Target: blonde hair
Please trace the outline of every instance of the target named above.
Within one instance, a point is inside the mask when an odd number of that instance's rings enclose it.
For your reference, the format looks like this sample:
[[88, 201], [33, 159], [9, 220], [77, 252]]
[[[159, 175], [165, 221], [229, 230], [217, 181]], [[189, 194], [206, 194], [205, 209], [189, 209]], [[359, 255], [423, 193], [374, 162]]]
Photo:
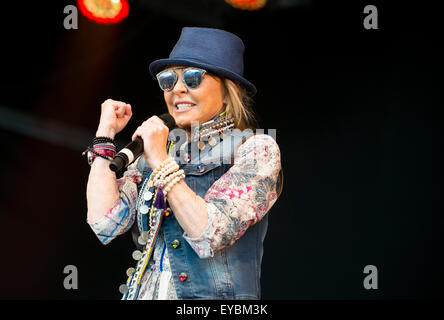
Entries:
[[254, 113], [251, 108], [252, 104], [252, 99], [247, 93], [245, 89], [233, 81], [227, 78], [221, 78], [224, 89], [224, 94], [228, 95], [226, 101], [227, 101], [225, 109], [227, 113], [233, 117], [234, 121], [235, 127], [241, 130], [249, 128], [253, 129], [257, 128], [257, 121]]
[[[254, 113], [251, 108], [252, 103], [252, 99], [247, 93], [245, 89], [234, 82], [226, 78], [221, 78], [222, 82], [225, 92], [228, 96], [228, 102], [225, 109], [227, 113], [231, 115], [234, 119], [235, 127], [241, 130], [248, 129], [257, 129], [258, 127], [257, 121]], [[279, 190], [277, 190], [277, 198], [279, 198], [282, 194], [284, 178], [283, 169], [281, 168], [278, 178]], [[234, 155], [233, 153], [232, 164], [234, 164]], [[241, 143], [243, 143], [248, 138], [244, 138]]]

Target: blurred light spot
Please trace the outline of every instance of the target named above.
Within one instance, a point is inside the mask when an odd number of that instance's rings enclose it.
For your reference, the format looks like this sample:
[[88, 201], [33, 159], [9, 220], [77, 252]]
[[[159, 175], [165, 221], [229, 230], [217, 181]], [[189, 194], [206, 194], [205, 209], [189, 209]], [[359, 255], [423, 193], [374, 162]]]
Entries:
[[227, 3], [236, 8], [244, 10], [257, 10], [263, 8], [266, 4], [267, 0], [225, 0]]
[[127, 0], [78, 0], [77, 2], [80, 10], [86, 17], [96, 22], [101, 23], [107, 24], [116, 23], [122, 20], [128, 16], [129, 10], [129, 4]]

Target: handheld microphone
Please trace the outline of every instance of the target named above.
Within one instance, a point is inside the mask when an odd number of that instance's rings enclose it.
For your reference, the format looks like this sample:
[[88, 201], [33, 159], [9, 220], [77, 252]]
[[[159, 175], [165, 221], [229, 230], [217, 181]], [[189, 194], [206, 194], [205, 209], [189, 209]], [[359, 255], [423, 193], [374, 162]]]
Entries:
[[[143, 154], [143, 140], [138, 136], [134, 141], [130, 142], [126, 147], [119, 151], [111, 162], [109, 166], [110, 169], [115, 172], [127, 167], [130, 164], [142, 154]], [[168, 112], [159, 116], [159, 118], [163, 120], [166, 126], [171, 130], [175, 128], [176, 124], [174, 119]]]

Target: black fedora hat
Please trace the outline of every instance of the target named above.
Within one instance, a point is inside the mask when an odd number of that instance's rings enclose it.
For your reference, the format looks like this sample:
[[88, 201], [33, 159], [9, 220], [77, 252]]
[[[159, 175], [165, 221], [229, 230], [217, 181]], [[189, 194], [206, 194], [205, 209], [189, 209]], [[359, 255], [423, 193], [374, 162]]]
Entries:
[[178, 41], [167, 59], [162, 59], [152, 62], [149, 67], [150, 73], [155, 79], [157, 74], [169, 65], [179, 65], [199, 67], [213, 73], [220, 75], [237, 82], [245, 88], [250, 96], [254, 96], [257, 91], [256, 87], [243, 77], [243, 57], [245, 48], [242, 40], [237, 36], [229, 32], [223, 30], [212, 28], [190, 27], [184, 27]]

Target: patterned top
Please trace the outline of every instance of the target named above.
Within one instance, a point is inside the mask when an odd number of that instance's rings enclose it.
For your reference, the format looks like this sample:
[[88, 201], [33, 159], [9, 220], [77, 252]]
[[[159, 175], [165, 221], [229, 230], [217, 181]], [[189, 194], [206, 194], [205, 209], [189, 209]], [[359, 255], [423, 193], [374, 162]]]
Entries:
[[[207, 204], [208, 222], [206, 228], [198, 238], [191, 238], [185, 232], [183, 236], [200, 258], [212, 257], [215, 252], [231, 245], [244, 234], [249, 227], [260, 221], [273, 205], [277, 199], [276, 186], [281, 166], [279, 147], [274, 139], [268, 135], [254, 135], [240, 145], [234, 158], [234, 165], [212, 185], [204, 197]], [[118, 179], [120, 198], [110, 210], [99, 221], [89, 224], [101, 242], [106, 244], [130, 229], [136, 218], [137, 184], [133, 181], [138, 177], [142, 174], [136, 169], [129, 167], [122, 178]], [[169, 265], [168, 252], [162, 232], [159, 232], [151, 259], [142, 279], [142, 284], [138, 299], [177, 299]]]

